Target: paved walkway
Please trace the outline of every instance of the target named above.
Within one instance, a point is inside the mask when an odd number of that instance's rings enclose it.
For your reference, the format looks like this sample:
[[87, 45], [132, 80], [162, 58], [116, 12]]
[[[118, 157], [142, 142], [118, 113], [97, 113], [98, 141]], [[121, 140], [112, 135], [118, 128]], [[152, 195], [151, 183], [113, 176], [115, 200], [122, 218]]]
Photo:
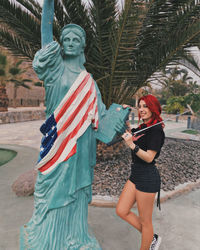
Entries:
[[[38, 149], [39, 149], [41, 137], [41, 134], [39, 130], [40, 127], [43, 122], [42, 120], [38, 120], [36, 121], [32, 121], [16, 123], [2, 124], [0, 124], [0, 143], [3, 144], [10, 144], [26, 146], [32, 147]], [[181, 131], [186, 130], [187, 125], [187, 121], [181, 121], [177, 123], [172, 121], [167, 121], [165, 124], [165, 132], [166, 136], [171, 137], [186, 139], [200, 140], [200, 134], [198, 135], [192, 135], [184, 133], [181, 133]]]
[[[36, 163], [40, 141], [40, 137], [39, 128], [43, 121], [33, 121], [20, 123], [0, 125], [0, 147], [12, 149], [18, 152], [17, 156], [10, 162], [0, 167], [0, 250], [15, 250], [19, 249], [19, 227], [29, 220], [32, 214], [33, 208], [33, 197], [18, 197], [11, 191], [11, 185], [18, 176], [28, 170], [33, 168], [35, 161]], [[200, 242], [200, 188], [189, 193], [184, 194], [175, 199], [172, 199], [162, 204], [162, 208], [161, 212], [157, 209], [154, 210], [153, 218], [155, 231], [162, 235], [163, 241], [160, 250], [199, 250]], [[139, 250], [140, 235], [136, 230], [116, 216], [114, 208], [106, 208], [89, 206], [89, 223], [101, 245], [103, 250]], [[178, 136], [182, 129], [186, 129], [186, 122], [167, 122], [165, 129], [166, 135], [171, 137]]]

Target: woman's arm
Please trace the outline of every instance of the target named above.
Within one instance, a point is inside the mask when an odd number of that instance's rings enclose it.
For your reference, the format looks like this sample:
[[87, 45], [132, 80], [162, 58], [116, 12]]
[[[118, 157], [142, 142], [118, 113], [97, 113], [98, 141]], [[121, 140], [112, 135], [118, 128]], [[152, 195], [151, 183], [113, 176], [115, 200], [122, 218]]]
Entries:
[[53, 27], [54, 9], [54, 0], [44, 0], [44, 2], [42, 12], [41, 32], [41, 42], [42, 48], [48, 44], [53, 41]]
[[[136, 155], [144, 161], [148, 162], [146, 163], [151, 163], [156, 155], [157, 153], [156, 151], [150, 150], [145, 151], [141, 149], [140, 148], [136, 154]], [[128, 146], [133, 150], [134, 150], [136, 145], [133, 143], [132, 134], [127, 131], [127, 132], [122, 135], [123, 138]]]

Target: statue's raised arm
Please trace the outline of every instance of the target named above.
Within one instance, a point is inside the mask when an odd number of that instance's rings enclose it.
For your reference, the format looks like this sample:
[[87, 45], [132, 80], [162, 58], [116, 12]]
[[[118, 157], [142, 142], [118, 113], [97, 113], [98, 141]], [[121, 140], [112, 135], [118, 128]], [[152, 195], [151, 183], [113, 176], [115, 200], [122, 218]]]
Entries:
[[53, 27], [54, 9], [54, 0], [44, 0], [43, 8], [42, 13], [41, 31], [41, 42], [42, 48], [48, 44], [53, 41]]

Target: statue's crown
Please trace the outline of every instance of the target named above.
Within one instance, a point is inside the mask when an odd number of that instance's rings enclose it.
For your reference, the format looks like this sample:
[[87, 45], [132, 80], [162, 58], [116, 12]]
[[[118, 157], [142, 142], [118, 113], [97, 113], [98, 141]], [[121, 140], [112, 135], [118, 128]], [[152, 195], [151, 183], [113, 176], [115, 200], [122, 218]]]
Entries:
[[75, 29], [79, 30], [84, 38], [85, 40], [86, 38], [86, 34], [84, 29], [80, 26], [76, 24], [68, 24], [64, 26], [61, 31], [61, 35], [64, 31], [64, 30], [69, 29]]

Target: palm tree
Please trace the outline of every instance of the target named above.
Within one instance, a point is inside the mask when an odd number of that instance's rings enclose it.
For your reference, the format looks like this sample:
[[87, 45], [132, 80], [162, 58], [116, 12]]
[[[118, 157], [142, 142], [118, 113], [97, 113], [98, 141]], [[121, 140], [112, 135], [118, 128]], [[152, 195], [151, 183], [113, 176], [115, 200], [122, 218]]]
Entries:
[[6, 81], [12, 82], [14, 85], [13, 103], [13, 105], [16, 109], [16, 106], [17, 90], [20, 86], [29, 89], [30, 89], [30, 86], [25, 83], [30, 82], [32, 82], [32, 80], [28, 79], [24, 79], [23, 77], [23, 73], [27, 72], [25, 68], [20, 68], [20, 66], [23, 61], [24, 60], [21, 60], [17, 62], [11, 68], [10, 66], [9, 73], [11, 77]]
[[178, 67], [175, 67], [173, 68], [168, 67], [162, 71], [162, 77], [159, 81], [164, 91], [166, 91], [168, 95], [167, 98], [168, 98], [171, 96], [184, 96], [189, 90], [190, 86], [189, 81], [193, 80], [192, 79], [192, 77], [188, 76], [188, 72], [186, 69], [182, 69]]
[[162, 72], [162, 76], [158, 81], [162, 88], [158, 91], [161, 95], [159, 99], [160, 99], [161, 103], [165, 104], [170, 97], [178, 97], [182, 96], [183, 97], [187, 94], [191, 93], [193, 88], [197, 86], [193, 84], [192, 77], [188, 76], [188, 71], [185, 69], [178, 67], [173, 67], [175, 68], [170, 67], [166, 67]]
[[7, 65], [8, 67], [7, 57], [6, 55], [0, 52], [0, 112], [4, 111], [2, 112], [8, 111], [8, 96], [7, 96], [5, 84], [7, 72]]
[[200, 87], [197, 83], [197, 81], [189, 81], [189, 83], [190, 93], [195, 94], [200, 94]]
[[[175, 64], [181, 59], [187, 48], [194, 46], [200, 47], [200, 0], [125, 0], [122, 10], [118, 10], [118, 0], [91, 0], [88, 8], [81, 0], [55, 0], [54, 37], [58, 42], [61, 27], [70, 22], [76, 23], [80, 25], [86, 30], [87, 36], [87, 46], [85, 51], [87, 62], [86, 67], [88, 71], [92, 73], [101, 91], [104, 103], [108, 106], [113, 102], [120, 102], [128, 100], [138, 89], [154, 79], [154, 73], [159, 72], [171, 62]], [[1, 44], [9, 48], [14, 52], [20, 55], [27, 57], [32, 60], [35, 53], [40, 47], [40, 31], [41, 7], [35, 0], [15, 0], [15, 3], [8, 0], [1, 0], [0, 13], [1, 26], [0, 26]]]

